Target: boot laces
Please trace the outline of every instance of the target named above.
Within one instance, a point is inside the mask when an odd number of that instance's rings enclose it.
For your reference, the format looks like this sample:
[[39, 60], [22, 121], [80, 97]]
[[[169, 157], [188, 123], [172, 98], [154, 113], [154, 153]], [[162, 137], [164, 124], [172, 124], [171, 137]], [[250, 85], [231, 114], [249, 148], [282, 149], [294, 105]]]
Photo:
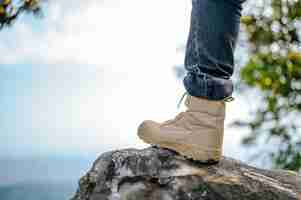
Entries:
[[[186, 90], [181, 97], [177, 105], [177, 109], [179, 109], [181, 105], [181, 104], [183, 101], [186, 95], [187, 97], [188, 93]], [[224, 97], [226, 98], [222, 99], [222, 101], [227, 102], [231, 102], [235, 100], [236, 99], [232, 96], [227, 96], [229, 97]]]
[[231, 102], [235, 100], [235, 98], [231, 96], [229, 96], [225, 98], [222, 100], [226, 102]]
[[181, 98], [180, 99], [180, 100], [177, 105], [177, 109], [179, 109], [183, 100], [186, 95], [188, 95], [188, 93], [189, 92], [185, 91]]

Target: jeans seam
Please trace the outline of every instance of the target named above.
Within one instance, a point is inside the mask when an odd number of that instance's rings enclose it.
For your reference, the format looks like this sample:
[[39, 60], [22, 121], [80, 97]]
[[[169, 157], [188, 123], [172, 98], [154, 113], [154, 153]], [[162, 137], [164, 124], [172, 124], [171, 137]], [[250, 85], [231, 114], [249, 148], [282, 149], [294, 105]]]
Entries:
[[198, 75], [204, 76], [212, 78], [218, 78], [227, 79], [227, 80], [231, 77], [222, 76], [224, 77], [219, 77], [211, 75], [207, 73], [201, 71], [200, 68], [204, 68], [210, 70], [211, 68], [206, 65], [205, 65], [198, 63], [196, 64], [190, 65], [186, 65], [185, 69], [186, 68], [189, 71]]

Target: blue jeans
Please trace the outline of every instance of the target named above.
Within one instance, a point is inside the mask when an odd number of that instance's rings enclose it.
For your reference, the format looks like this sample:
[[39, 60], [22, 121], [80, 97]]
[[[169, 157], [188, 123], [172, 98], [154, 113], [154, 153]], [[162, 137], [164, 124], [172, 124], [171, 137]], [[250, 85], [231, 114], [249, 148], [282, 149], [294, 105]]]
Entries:
[[183, 81], [187, 93], [193, 96], [202, 97], [212, 100], [220, 100], [230, 96], [233, 91], [233, 84], [230, 78], [232, 76], [234, 69], [234, 60], [233, 56], [238, 36], [239, 30], [242, 5], [245, 0], [192, 0], [192, 4], [191, 22], [189, 35], [186, 48], [185, 65], [187, 73]]

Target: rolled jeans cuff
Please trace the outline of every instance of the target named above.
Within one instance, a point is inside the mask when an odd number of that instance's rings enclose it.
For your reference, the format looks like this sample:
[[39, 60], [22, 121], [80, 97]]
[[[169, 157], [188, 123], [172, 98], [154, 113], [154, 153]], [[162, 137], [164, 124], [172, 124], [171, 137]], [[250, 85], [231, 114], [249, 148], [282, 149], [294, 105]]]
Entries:
[[233, 83], [231, 79], [226, 79], [214, 77], [204, 73], [198, 73], [188, 72], [184, 78], [183, 80], [184, 86], [188, 94], [192, 96], [201, 97], [211, 100], [222, 100], [232, 95], [233, 91]]

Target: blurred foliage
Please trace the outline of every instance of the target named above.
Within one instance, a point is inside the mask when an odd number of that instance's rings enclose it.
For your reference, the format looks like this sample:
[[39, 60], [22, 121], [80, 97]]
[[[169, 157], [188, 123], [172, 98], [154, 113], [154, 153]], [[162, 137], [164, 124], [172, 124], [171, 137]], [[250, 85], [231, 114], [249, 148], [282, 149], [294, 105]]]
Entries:
[[36, 16], [41, 16], [42, 12], [41, 11], [41, 0], [18, 0], [20, 1], [14, 0], [0, 0], [0, 30], [7, 26], [12, 25], [15, 20], [23, 13], [31, 13], [35, 15]]
[[301, 0], [264, 0], [259, 3], [261, 5], [253, 9], [257, 11], [242, 17], [241, 21], [247, 34], [251, 53], [250, 58], [245, 66], [243, 66], [240, 73], [242, 82], [248, 89], [255, 89], [260, 94], [258, 99], [262, 100], [260, 104], [256, 105], [255, 114], [250, 121], [239, 121], [234, 123], [238, 126], [247, 127], [251, 130], [249, 135], [243, 139], [243, 144], [249, 146], [257, 145], [262, 142], [275, 148], [268, 153], [272, 161], [275, 168], [279, 168], [291, 170], [301, 170], [301, 120], [300, 116], [301, 112], [301, 54], [300, 50], [301, 10]]

